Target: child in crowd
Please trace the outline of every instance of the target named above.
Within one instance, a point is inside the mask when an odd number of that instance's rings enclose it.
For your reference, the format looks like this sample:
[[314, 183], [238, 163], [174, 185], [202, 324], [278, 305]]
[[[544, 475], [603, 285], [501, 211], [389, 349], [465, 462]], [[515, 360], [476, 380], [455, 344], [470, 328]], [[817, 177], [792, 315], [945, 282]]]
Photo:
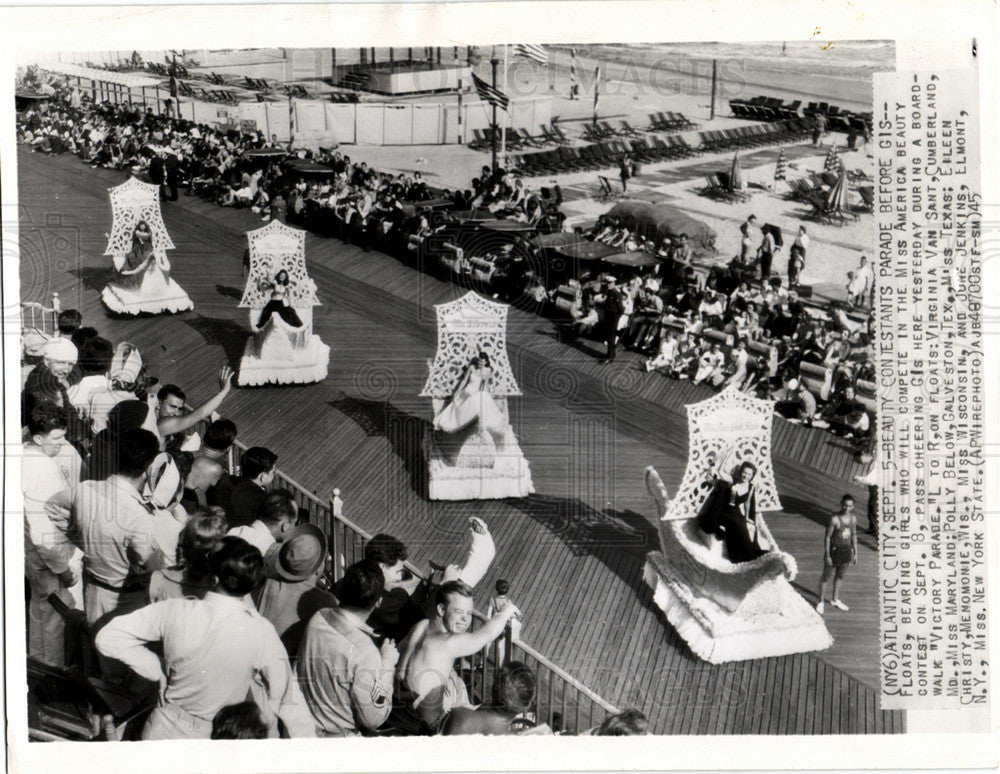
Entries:
[[[487, 619], [491, 618], [510, 601], [508, 595], [510, 587], [509, 582], [503, 579], [497, 579], [495, 586], [495, 593], [488, 601], [486, 613]], [[496, 656], [498, 665], [503, 664], [505, 656], [505, 639], [502, 634], [496, 641]], [[520, 627], [520, 620], [512, 617], [510, 623], [515, 639]]]

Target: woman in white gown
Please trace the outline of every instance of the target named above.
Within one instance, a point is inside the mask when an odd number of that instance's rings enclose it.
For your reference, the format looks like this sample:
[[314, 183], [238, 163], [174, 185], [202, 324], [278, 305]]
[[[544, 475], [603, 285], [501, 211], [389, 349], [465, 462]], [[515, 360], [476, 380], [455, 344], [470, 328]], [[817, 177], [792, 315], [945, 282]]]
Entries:
[[480, 429], [487, 432], [493, 439], [498, 450], [502, 447], [507, 431], [507, 421], [489, 390], [492, 374], [492, 370], [488, 356], [480, 351], [466, 369], [451, 398], [444, 407], [434, 418], [434, 429], [449, 433], [457, 433], [477, 423]]
[[154, 250], [151, 226], [144, 220], [139, 220], [133, 230], [131, 248], [123, 256], [115, 258], [112, 279], [103, 294], [104, 301], [113, 311], [131, 314], [183, 311], [192, 308], [191, 300], [170, 276], [171, 265], [164, 252]]
[[164, 291], [169, 277], [169, 263], [164, 256], [159, 257], [154, 254], [151, 228], [145, 220], [139, 220], [133, 231], [131, 248], [125, 256], [121, 267], [116, 267], [114, 278], [115, 284], [124, 289], [139, 291], [149, 289], [149, 295], [159, 295], [155, 290], [154, 283], [161, 285]]

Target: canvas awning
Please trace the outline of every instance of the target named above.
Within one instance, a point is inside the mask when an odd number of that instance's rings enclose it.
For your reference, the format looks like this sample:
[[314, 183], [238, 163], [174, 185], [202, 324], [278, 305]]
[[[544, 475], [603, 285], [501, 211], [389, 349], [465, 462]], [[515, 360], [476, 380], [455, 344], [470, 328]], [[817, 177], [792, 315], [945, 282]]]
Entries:
[[118, 72], [61, 62], [40, 62], [37, 67], [46, 72], [82, 78], [136, 88], [159, 86], [166, 79], [135, 72]]

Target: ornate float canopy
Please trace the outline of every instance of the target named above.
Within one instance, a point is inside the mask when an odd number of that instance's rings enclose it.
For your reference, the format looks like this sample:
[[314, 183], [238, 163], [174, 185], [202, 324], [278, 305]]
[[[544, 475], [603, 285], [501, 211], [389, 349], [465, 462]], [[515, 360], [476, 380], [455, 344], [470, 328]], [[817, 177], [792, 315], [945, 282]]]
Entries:
[[507, 355], [506, 342], [507, 306], [484, 298], [471, 291], [463, 297], [451, 302], [435, 306], [438, 323], [438, 336], [437, 349], [428, 377], [420, 397], [446, 398], [452, 395], [465, 370], [479, 352], [484, 352], [489, 358], [493, 374], [489, 392], [497, 397], [522, 395], [512, 373]]
[[133, 232], [137, 223], [144, 219], [150, 227], [154, 252], [159, 253], [175, 247], [168, 234], [160, 211], [160, 191], [159, 186], [142, 182], [134, 177], [122, 184], [109, 189], [112, 211], [112, 224], [105, 255], [126, 255], [131, 248]]
[[755, 479], [758, 511], [776, 511], [782, 508], [777, 492], [771, 458], [771, 431], [774, 402], [757, 399], [731, 386], [707, 400], [687, 406], [689, 429], [689, 453], [687, 465], [680, 488], [668, 507], [664, 520], [695, 517], [711, 490], [710, 482], [718, 471], [731, 475], [734, 467], [744, 462], [752, 462], [758, 470]]
[[308, 275], [305, 259], [305, 231], [291, 228], [277, 220], [273, 220], [262, 228], [247, 232], [250, 258], [250, 269], [244, 293], [239, 306], [249, 308], [262, 308], [271, 298], [270, 284], [281, 270], [287, 271], [289, 278], [289, 302], [294, 307], [316, 306], [320, 304], [316, 294], [316, 286]]

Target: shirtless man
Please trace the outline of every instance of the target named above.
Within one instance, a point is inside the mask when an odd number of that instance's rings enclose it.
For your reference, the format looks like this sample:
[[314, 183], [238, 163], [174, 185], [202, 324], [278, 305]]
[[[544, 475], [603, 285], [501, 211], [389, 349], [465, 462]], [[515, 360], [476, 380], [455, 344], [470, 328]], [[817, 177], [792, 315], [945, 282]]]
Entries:
[[473, 601], [471, 589], [459, 580], [440, 585], [435, 619], [422, 621], [415, 626], [408, 637], [397, 670], [397, 678], [412, 695], [412, 708], [424, 724], [435, 731], [451, 709], [457, 706], [469, 706], [470, 702], [464, 685], [454, 668], [454, 660], [472, 655], [486, 646], [502, 634], [509, 620], [521, 612], [509, 601], [475, 632], [468, 632], [472, 619]]

